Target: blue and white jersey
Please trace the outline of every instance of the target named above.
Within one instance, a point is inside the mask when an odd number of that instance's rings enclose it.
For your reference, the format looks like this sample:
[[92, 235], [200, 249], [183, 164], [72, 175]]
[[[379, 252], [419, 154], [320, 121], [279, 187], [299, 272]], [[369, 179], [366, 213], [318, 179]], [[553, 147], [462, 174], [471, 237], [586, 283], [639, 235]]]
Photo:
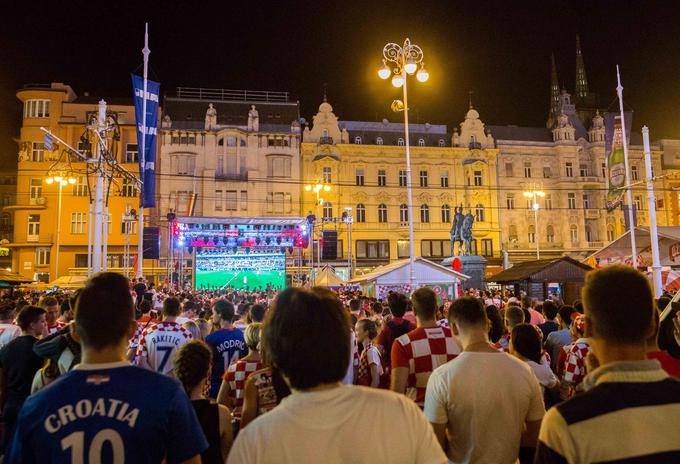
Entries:
[[211, 348], [213, 352], [213, 363], [211, 371], [210, 386], [210, 398], [216, 398], [219, 391], [223, 376], [229, 365], [236, 361], [247, 354], [247, 348], [245, 344], [243, 332], [235, 328], [230, 329], [221, 329], [207, 336], [205, 341]]
[[148, 370], [132, 366], [125, 362], [105, 364], [80, 365], [26, 401], [20, 413], [15, 433], [5, 463], [159, 463], [166, 459], [168, 463], [182, 462], [204, 451], [208, 445], [191, 403], [177, 380]]

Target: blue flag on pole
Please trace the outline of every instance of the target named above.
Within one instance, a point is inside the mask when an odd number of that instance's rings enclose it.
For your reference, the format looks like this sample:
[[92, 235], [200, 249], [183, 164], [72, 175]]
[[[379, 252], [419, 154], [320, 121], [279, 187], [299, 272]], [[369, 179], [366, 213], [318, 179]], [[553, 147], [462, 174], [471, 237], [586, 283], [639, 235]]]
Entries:
[[[155, 208], [155, 166], [157, 139], [159, 97], [160, 83], [147, 79], [146, 110], [145, 120], [146, 132], [143, 136], [144, 128], [143, 108], [144, 80], [141, 76], [132, 75], [132, 79], [134, 91], [135, 113], [136, 119], [139, 156], [139, 174], [144, 186], [140, 191], [140, 208]], [[142, 152], [142, 137], [144, 137], [144, 149]]]
[[53, 151], [53, 141], [52, 136], [48, 133], [46, 133], [44, 137], [44, 145], [45, 149], [50, 150], [48, 151]]

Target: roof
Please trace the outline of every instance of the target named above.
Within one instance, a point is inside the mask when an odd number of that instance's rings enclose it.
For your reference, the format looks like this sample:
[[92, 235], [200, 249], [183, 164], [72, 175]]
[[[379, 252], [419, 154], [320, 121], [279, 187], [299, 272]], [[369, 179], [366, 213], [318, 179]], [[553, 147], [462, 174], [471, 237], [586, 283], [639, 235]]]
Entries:
[[[625, 262], [630, 258], [632, 251], [631, 244], [630, 229], [616, 239], [600, 249], [591, 254], [588, 259], [596, 259], [605, 264], [619, 262]], [[671, 257], [669, 253], [669, 247], [680, 241], [680, 226], [657, 226], [657, 233], [659, 240], [660, 261], [662, 266], [678, 266], [675, 261], [676, 257]], [[636, 246], [636, 251], [638, 255], [638, 259], [642, 261], [643, 266], [651, 263], [651, 235], [648, 227], [641, 227], [639, 226], [635, 228]]]
[[[364, 121], [339, 121], [340, 128], [346, 128], [350, 136], [350, 143], [354, 143], [354, 138], [358, 136], [362, 138], [362, 144], [372, 145], [376, 143], [377, 138], [381, 137], [383, 141], [382, 145], [399, 145], [399, 140], [404, 138], [404, 123], [395, 123], [384, 120], [382, 122]], [[423, 139], [426, 146], [440, 146], [439, 141], [444, 140], [444, 146], [450, 146], [450, 142], [451, 138], [447, 131], [447, 125], [425, 124], [409, 124], [409, 134], [411, 146], [417, 146], [419, 139]]]
[[10, 272], [4, 269], [0, 269], [0, 284], [4, 284], [17, 285], [23, 283], [27, 283], [32, 282], [32, 279], [24, 277], [18, 274]]
[[566, 262], [570, 266], [587, 271], [592, 270], [592, 267], [566, 256], [557, 258], [536, 260], [517, 263], [510, 268], [492, 276], [486, 280], [490, 282], [503, 283], [512, 283], [529, 280], [534, 281], [558, 281], [562, 282], [570, 280], [568, 276], [548, 273], [549, 269]]
[[330, 266], [324, 266], [319, 274], [315, 279], [314, 285], [318, 286], [333, 287], [338, 287], [342, 286], [346, 284], [346, 282], [340, 278]]
[[[419, 283], [442, 283], [441, 280], [435, 281], [431, 281], [423, 280], [424, 275], [424, 271], [428, 268], [436, 272], [443, 273], [448, 279], [457, 278], [463, 281], [468, 280], [469, 276], [445, 267], [421, 257], [414, 258], [416, 277]], [[376, 268], [370, 272], [357, 277], [351, 280], [350, 283], [362, 283], [376, 280], [381, 277], [385, 277], [389, 274], [403, 269], [406, 273], [409, 271], [410, 259], [401, 259]], [[407, 279], [396, 276], [397, 280], [393, 283], [406, 283]]]
[[554, 142], [553, 138], [552, 131], [544, 127], [525, 127], [513, 125], [502, 126], [488, 125], [486, 127], [496, 141], [502, 140], [525, 141], [548, 142]]

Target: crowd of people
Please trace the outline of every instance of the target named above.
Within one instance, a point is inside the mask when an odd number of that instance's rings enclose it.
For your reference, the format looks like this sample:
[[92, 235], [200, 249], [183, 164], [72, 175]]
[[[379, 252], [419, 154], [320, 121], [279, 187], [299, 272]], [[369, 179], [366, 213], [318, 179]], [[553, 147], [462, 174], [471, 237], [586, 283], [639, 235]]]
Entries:
[[[660, 329], [659, 313], [670, 302], [666, 296], [656, 302], [645, 277], [629, 267], [613, 266], [588, 273], [581, 301], [565, 306], [555, 294], [543, 302], [512, 293], [469, 290], [455, 301], [443, 301], [428, 287], [417, 288], [410, 296], [392, 291], [384, 300], [366, 297], [356, 290], [331, 291], [323, 288], [252, 291], [225, 289], [210, 291], [157, 289], [142, 279], [131, 282], [120, 274], [104, 273], [93, 276], [82, 290], [70, 295], [7, 294], [0, 302], [0, 400], [4, 462], [109, 462], [300, 463], [304, 462], [493, 463], [680, 462], [680, 442], [673, 426], [680, 420], [680, 361], [658, 333], [668, 331], [668, 323]], [[680, 342], [680, 314], [670, 319], [670, 336]]]

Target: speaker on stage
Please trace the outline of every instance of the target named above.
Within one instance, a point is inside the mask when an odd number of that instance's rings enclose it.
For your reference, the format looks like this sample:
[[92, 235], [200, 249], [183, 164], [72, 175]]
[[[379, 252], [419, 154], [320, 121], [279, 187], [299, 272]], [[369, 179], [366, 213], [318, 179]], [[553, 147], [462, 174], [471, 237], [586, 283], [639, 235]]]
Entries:
[[329, 230], [327, 231], [323, 231], [323, 239], [322, 260], [337, 260], [337, 230]]
[[160, 231], [159, 227], [144, 227], [143, 232], [143, 251], [145, 259], [159, 259], [160, 239]]

